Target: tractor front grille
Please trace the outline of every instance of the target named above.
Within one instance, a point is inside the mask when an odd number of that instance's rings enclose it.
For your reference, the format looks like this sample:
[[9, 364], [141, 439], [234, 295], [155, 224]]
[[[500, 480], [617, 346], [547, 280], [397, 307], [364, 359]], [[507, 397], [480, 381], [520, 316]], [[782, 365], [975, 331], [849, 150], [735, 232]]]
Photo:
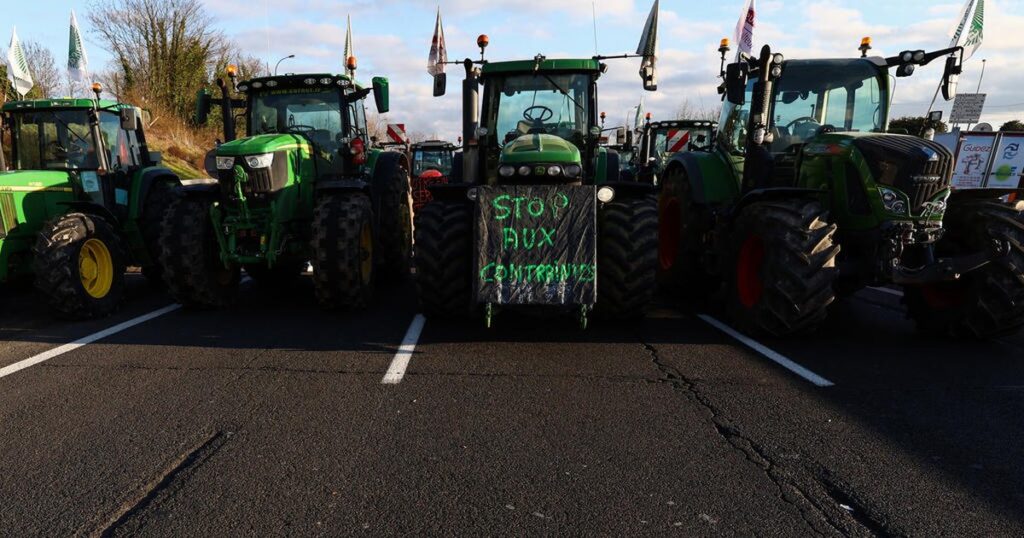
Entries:
[[[271, 194], [285, 187], [288, 182], [288, 156], [287, 152], [282, 151], [275, 153], [271, 168], [251, 169], [242, 157], [236, 158], [236, 164], [241, 165], [248, 177], [248, 181], [243, 187], [243, 192], [246, 196], [255, 195]], [[217, 175], [223, 194], [230, 199], [235, 195], [235, 174], [233, 170], [220, 170]]]
[[17, 209], [14, 200], [14, 195], [11, 193], [0, 193], [0, 239], [5, 239], [10, 231], [17, 225]]
[[938, 143], [910, 136], [892, 135], [879, 135], [859, 138], [854, 141], [854, 145], [861, 151], [867, 161], [876, 182], [899, 190], [906, 194], [910, 201], [910, 211], [912, 215], [920, 215], [925, 205], [950, 186], [953, 168], [953, 157], [950, 151]]

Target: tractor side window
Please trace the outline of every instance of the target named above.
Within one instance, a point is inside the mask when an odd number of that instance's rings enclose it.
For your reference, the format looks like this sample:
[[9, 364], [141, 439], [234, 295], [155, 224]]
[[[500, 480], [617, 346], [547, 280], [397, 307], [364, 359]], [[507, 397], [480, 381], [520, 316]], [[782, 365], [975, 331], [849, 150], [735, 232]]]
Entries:
[[746, 132], [749, 115], [749, 107], [752, 99], [754, 80], [747, 82], [745, 105], [736, 105], [726, 100], [723, 106], [720, 123], [723, 127], [718, 132], [718, 138], [721, 145], [732, 155], [744, 155], [746, 147]]
[[349, 112], [353, 127], [358, 135], [365, 137], [367, 131], [365, 111], [363, 100], [350, 103], [349, 108]]
[[21, 170], [49, 170], [94, 169], [98, 166], [87, 116], [85, 110], [44, 110], [12, 114], [12, 125], [14, 156], [13, 168]]
[[839, 87], [829, 91], [827, 95], [826, 111], [824, 125], [830, 125], [841, 130], [847, 130], [847, 112], [848, 94], [846, 88]]
[[108, 112], [101, 112], [100, 128], [104, 139], [104, 144], [107, 151], [109, 165], [112, 170], [125, 170], [138, 164], [133, 157], [126, 132], [121, 129], [120, 119], [118, 115]]
[[882, 132], [885, 120], [881, 97], [881, 91], [878, 80], [873, 78], [865, 81], [863, 85], [855, 91], [852, 120], [854, 129], [876, 132]]

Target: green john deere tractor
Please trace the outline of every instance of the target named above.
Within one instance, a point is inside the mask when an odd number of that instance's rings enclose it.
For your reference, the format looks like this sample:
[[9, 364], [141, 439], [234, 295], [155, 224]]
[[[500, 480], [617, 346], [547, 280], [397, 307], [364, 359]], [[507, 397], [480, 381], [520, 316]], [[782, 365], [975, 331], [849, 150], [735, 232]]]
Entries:
[[100, 89], [96, 86], [96, 99], [62, 99], [9, 102], [3, 106], [3, 127], [11, 133], [11, 161], [7, 167], [0, 152], [0, 285], [22, 277], [34, 278], [35, 286], [56, 313], [69, 319], [87, 319], [109, 315], [120, 305], [124, 297], [126, 266], [141, 266], [147, 276], [159, 280], [156, 247], [161, 219], [179, 179], [169, 170], [160, 166], [160, 154], [148, 151], [140, 110], [130, 105], [99, 99]]
[[[416, 213], [416, 261], [419, 302], [428, 316], [455, 317], [482, 313], [489, 326], [496, 308], [514, 306], [576, 312], [585, 327], [591, 308], [607, 317], [626, 318], [642, 315], [654, 289], [657, 216], [653, 189], [648, 185], [619, 181], [618, 154], [599, 145], [601, 135], [597, 104], [598, 80], [606, 69], [600, 58], [550, 60], [538, 54], [533, 60], [498, 62], [464, 60], [466, 78], [463, 84], [463, 152], [456, 155], [455, 173], [448, 184], [430, 187], [434, 199]], [[646, 72], [645, 88], [655, 90], [653, 68]], [[435, 81], [435, 95], [444, 94], [444, 78]], [[479, 37], [478, 46], [486, 48], [486, 36]], [[482, 86], [483, 104], [477, 107]]]
[[661, 193], [660, 266], [664, 280], [695, 297], [715, 287], [732, 320], [745, 331], [782, 335], [811, 330], [823, 321], [835, 298], [867, 286], [902, 286], [910, 317], [925, 331], [989, 338], [1012, 332], [1024, 325], [1024, 203], [1002, 201], [1012, 190], [952, 190], [953, 155], [941, 145], [921, 138], [887, 133], [891, 95], [890, 68], [901, 78], [936, 59], [944, 59], [943, 95], [952, 99], [962, 60], [961, 47], [931, 52], [909, 50], [891, 58], [867, 57], [862, 58], [788, 61], [765, 46], [758, 57], [746, 57], [723, 70], [725, 100], [715, 147], [710, 153], [679, 153], [668, 163]]
[[[208, 159], [217, 182], [186, 187], [167, 213], [161, 237], [161, 263], [170, 292], [185, 305], [210, 307], [228, 304], [236, 296], [241, 268], [259, 283], [281, 284], [300, 275], [311, 262], [316, 300], [327, 309], [356, 309], [368, 306], [379, 274], [407, 275], [411, 261], [412, 221], [409, 164], [406, 154], [370, 148], [363, 102], [372, 92], [379, 112], [388, 112], [389, 95], [387, 78], [374, 78], [372, 88], [364, 88], [348, 75], [314, 74], [288, 75], [254, 78], [241, 83], [218, 81], [225, 140]], [[213, 101], [208, 94], [200, 93], [196, 120], [206, 122]], [[247, 137], [235, 139], [235, 108], [243, 108]], [[231, 98], [233, 85], [245, 98]]]

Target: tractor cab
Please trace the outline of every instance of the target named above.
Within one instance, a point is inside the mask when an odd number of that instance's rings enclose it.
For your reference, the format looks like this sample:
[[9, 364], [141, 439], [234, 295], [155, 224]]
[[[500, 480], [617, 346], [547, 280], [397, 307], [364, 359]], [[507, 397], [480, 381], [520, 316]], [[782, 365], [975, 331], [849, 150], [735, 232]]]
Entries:
[[593, 59], [571, 60], [549, 60], [539, 54], [534, 60], [487, 63], [482, 67], [483, 101], [480, 126], [478, 133], [484, 181], [488, 183], [528, 183], [532, 184], [595, 183], [595, 176], [599, 166], [598, 156], [604, 159], [606, 148], [598, 148], [601, 132], [597, 117], [597, 81], [604, 69], [599, 61]]
[[412, 176], [417, 178], [430, 171], [435, 171], [439, 173], [439, 177], [447, 177], [452, 174], [457, 147], [449, 142], [437, 140], [430, 140], [412, 145]]
[[643, 180], [652, 181], [664, 168], [673, 155], [680, 152], [695, 151], [709, 151], [713, 146], [713, 141], [717, 123], [710, 121], [681, 119], [672, 121], [646, 122], [642, 128], [639, 145], [639, 149], [634, 166], [639, 172], [638, 176]]

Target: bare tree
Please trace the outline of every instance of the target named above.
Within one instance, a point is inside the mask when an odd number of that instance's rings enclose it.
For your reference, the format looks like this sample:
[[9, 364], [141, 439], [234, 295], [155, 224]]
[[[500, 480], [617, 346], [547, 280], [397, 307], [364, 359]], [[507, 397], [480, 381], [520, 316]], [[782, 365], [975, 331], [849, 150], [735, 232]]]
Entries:
[[675, 119], [697, 120], [710, 121], [717, 121], [719, 118], [719, 108], [717, 107], [710, 109], [692, 104], [690, 100], [686, 97], [677, 109]]
[[141, 96], [154, 103], [169, 109], [181, 117], [187, 117], [197, 90], [207, 84], [209, 72], [216, 69], [218, 61], [225, 57], [229, 48], [229, 43], [220, 30], [216, 29], [200, 0], [98, 0], [91, 6], [88, 16], [93, 28], [114, 58], [113, 72], [106, 77], [117, 95], [123, 97]]
[[57, 66], [54, 56], [50, 49], [35, 41], [25, 41], [23, 45], [30, 72], [33, 78], [34, 86], [27, 96], [34, 98], [56, 98], [61, 89], [62, 81], [61, 73]]

